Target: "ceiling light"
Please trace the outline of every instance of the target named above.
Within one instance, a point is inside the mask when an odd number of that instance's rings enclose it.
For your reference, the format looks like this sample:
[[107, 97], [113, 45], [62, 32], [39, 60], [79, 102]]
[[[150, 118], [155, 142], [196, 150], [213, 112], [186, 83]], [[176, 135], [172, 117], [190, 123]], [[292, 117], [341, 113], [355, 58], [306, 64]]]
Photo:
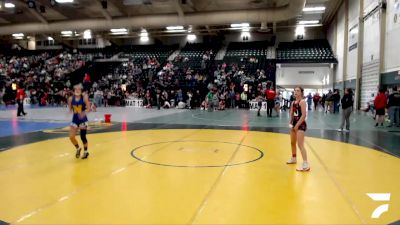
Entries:
[[25, 35], [22, 33], [15, 33], [11, 35], [14, 37], [22, 37]]
[[251, 25], [248, 23], [241, 23], [237, 24], [231, 24], [230, 26], [233, 28], [239, 28], [248, 27]]
[[165, 32], [172, 33], [185, 32], [188, 30], [168, 30]]
[[5, 8], [14, 8], [15, 6], [15, 4], [7, 2], [4, 4]]
[[72, 3], [75, 1], [73, 0], [54, 0], [58, 3], [62, 3], [60, 4], [65, 3]]
[[142, 32], [138, 35], [141, 37], [148, 37], [148, 33], [146, 32]]
[[303, 12], [310, 12], [321, 11], [325, 11], [326, 7], [322, 6], [320, 7], [307, 7], [303, 8]]
[[312, 24], [318, 24], [319, 22], [319, 20], [302, 20], [304, 21], [299, 21], [298, 25], [299, 24], [301, 25]]
[[64, 35], [72, 35], [72, 31], [61, 31], [61, 34]]
[[83, 38], [86, 39], [91, 39], [92, 38], [91, 31], [92, 30], [85, 30], [83, 33]]
[[47, 39], [50, 41], [54, 41], [54, 39], [53, 38], [49, 36]]
[[187, 40], [189, 41], [193, 41], [197, 39], [195, 38], [197, 38], [195, 34], [189, 34], [188, 36], [187, 34]]
[[140, 41], [143, 42], [148, 42], [149, 41], [149, 37], [142, 36], [141, 38], [140, 36]]
[[297, 36], [304, 36], [305, 32], [305, 27], [303, 25], [299, 25], [296, 27], [295, 34]]
[[112, 32], [111, 35], [124, 35], [128, 34], [128, 32]]
[[115, 29], [111, 29], [109, 30], [113, 33], [123, 32], [125, 32], [129, 31], [125, 28], [119, 28]]
[[166, 29], [169, 30], [182, 30], [185, 28], [182, 26], [167, 26]]

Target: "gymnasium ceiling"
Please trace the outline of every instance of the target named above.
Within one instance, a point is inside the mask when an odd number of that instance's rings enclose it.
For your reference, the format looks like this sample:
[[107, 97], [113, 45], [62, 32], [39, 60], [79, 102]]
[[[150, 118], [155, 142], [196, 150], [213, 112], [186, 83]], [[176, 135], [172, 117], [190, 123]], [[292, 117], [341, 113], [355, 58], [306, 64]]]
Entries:
[[[208, 13], [206, 12], [245, 10], [282, 8], [288, 5], [291, 0], [185, 0], [107, 0], [107, 9], [102, 8], [101, 0], [76, 0], [72, 3], [51, 5], [49, 0], [35, 0], [36, 9], [29, 8], [26, 0], [0, 0], [0, 2], [14, 3], [15, 8], [6, 8], [3, 6], [0, 10], [0, 28], [14, 25], [18, 25], [30, 23], [46, 23], [59, 22], [89, 19], [99, 19], [116, 20], [120, 18], [126, 18], [138, 16], [152, 16], [176, 14], [183, 17], [188, 14], [195, 13]], [[272, 23], [265, 21], [267, 26], [277, 28], [295, 26], [298, 20], [319, 20], [321, 24], [325, 25], [330, 22], [343, 0], [306, 0], [306, 6], [325, 6], [326, 9], [324, 13], [301, 14], [289, 20]], [[229, 24], [214, 24], [209, 26], [205, 24], [202, 26], [196, 26], [195, 29], [212, 31], [229, 27]], [[257, 24], [250, 23], [252, 27], [261, 27], [261, 22]], [[45, 8], [45, 12], [40, 11], [41, 6]], [[164, 27], [159, 28], [164, 30]]]

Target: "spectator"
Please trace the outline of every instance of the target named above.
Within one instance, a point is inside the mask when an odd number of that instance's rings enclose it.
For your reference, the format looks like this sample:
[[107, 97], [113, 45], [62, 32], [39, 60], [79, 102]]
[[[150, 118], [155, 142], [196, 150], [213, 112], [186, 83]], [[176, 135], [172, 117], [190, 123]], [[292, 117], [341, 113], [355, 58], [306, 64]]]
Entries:
[[342, 132], [345, 124], [346, 124], [345, 132], [349, 132], [350, 130], [350, 117], [351, 113], [353, 110], [354, 101], [352, 89], [348, 88], [345, 91], [345, 93], [341, 100], [342, 110], [343, 108], [342, 116], [342, 120], [340, 128], [337, 130], [340, 132]]
[[376, 110], [376, 123], [375, 125], [377, 128], [380, 123], [382, 127], [383, 127], [385, 112], [385, 111], [387, 104], [387, 98], [385, 94], [385, 90], [384, 89], [380, 89], [379, 92], [374, 101], [374, 106]]
[[274, 90], [270, 87], [269, 86], [265, 92], [265, 94], [267, 102], [267, 115], [268, 117], [272, 117], [272, 110], [274, 107], [275, 100], [276, 94]]
[[393, 87], [393, 92], [389, 95], [388, 100], [388, 110], [389, 114], [390, 124], [388, 127], [391, 127], [397, 124], [397, 127], [400, 127], [400, 94], [397, 89], [397, 85]]
[[311, 109], [312, 106], [312, 102], [313, 98], [311, 93], [310, 92], [307, 96], [307, 100], [308, 110], [309, 112], [312, 108]]
[[100, 107], [102, 104], [104, 92], [99, 89], [97, 89], [94, 94], [94, 100], [96, 107]]
[[18, 105], [17, 116], [19, 117], [23, 115], [27, 115], [28, 114], [24, 112], [24, 106], [25, 92], [23, 87], [22, 84], [20, 84], [17, 90], [16, 99]]
[[326, 102], [325, 109], [325, 113], [329, 112], [332, 113], [333, 111], [333, 94], [331, 90], [329, 90], [326, 96]]
[[339, 113], [340, 96], [339, 90], [337, 88], [334, 92], [333, 97], [332, 95], [333, 105], [333, 113]]
[[320, 97], [319, 93], [317, 93], [313, 96], [314, 110], [315, 111], [317, 111], [318, 106], [321, 99], [321, 95]]

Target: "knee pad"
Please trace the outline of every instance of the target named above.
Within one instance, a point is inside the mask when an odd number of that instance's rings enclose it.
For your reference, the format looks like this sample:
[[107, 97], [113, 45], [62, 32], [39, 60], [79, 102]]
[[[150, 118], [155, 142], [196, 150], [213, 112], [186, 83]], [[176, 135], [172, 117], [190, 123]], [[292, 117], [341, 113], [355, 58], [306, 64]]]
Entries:
[[80, 137], [84, 145], [85, 144], [87, 143], [86, 133], [87, 135], [87, 130], [86, 129], [82, 129], [81, 131], [80, 129]]

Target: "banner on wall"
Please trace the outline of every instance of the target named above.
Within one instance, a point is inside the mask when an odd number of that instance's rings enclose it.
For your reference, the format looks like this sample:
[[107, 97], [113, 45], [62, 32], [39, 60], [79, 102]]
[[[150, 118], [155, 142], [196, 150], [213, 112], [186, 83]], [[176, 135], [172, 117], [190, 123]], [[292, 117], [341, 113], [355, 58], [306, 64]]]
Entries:
[[349, 34], [349, 52], [350, 52], [355, 49], [357, 48], [358, 44], [358, 24], [354, 25], [351, 29], [350, 27]]
[[395, 0], [393, 11], [393, 25], [397, 25], [400, 24], [400, 0]]

